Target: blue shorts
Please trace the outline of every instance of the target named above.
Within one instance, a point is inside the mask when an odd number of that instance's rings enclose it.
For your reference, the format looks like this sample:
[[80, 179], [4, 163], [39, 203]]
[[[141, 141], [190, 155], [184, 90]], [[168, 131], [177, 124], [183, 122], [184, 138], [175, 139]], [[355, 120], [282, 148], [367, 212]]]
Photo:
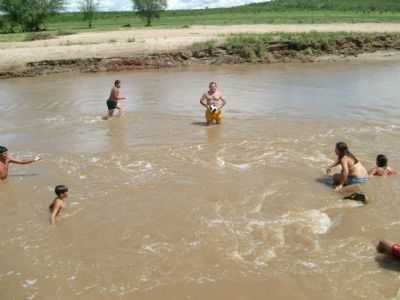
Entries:
[[368, 177], [360, 177], [352, 176], [348, 176], [347, 181], [347, 185], [362, 184], [366, 184], [368, 181]]

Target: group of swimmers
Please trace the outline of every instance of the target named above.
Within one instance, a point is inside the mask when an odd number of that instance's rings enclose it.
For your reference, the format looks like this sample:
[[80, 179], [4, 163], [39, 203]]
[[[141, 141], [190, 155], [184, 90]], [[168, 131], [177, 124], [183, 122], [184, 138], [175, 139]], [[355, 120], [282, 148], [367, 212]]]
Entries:
[[[361, 185], [368, 183], [369, 176], [389, 176], [396, 175], [396, 171], [388, 165], [388, 160], [385, 155], [379, 154], [376, 159], [376, 166], [368, 172], [362, 164], [351, 152], [347, 144], [343, 142], [336, 143], [335, 153], [337, 158], [333, 164], [327, 168], [327, 174], [330, 175], [333, 168], [340, 166], [342, 172], [332, 175], [333, 185], [336, 192], [347, 194], [346, 199], [350, 199], [366, 201], [364, 194], [358, 193], [361, 189]], [[200, 104], [205, 108], [205, 116], [206, 124], [210, 125], [214, 123], [221, 124], [222, 118], [222, 110], [226, 104], [226, 101], [217, 87], [217, 82], [210, 82], [208, 91], [203, 94], [200, 100]], [[10, 164], [17, 164], [24, 165], [33, 163], [42, 159], [37, 155], [34, 159], [24, 160], [16, 159], [9, 155], [6, 147], [0, 145], [0, 181], [7, 179]], [[57, 218], [65, 207], [65, 202], [68, 197], [68, 187], [59, 184], [55, 189], [56, 198], [54, 199], [49, 207], [50, 213], [50, 223], [55, 224]], [[116, 80], [111, 90], [110, 95], [106, 102], [108, 113], [103, 119], [108, 119], [115, 116], [115, 111], [118, 110], [118, 116], [122, 116], [122, 110], [118, 102], [126, 99], [126, 97], [121, 97], [120, 92], [121, 84], [120, 80]], [[377, 249], [378, 252], [388, 254], [400, 258], [400, 245], [389, 241], [384, 240], [379, 242]]]
[[[200, 100], [200, 104], [206, 108], [205, 115], [206, 123], [208, 126], [214, 123], [221, 124], [222, 120], [222, 110], [226, 104], [226, 101], [218, 89], [216, 82], [210, 82], [208, 91], [203, 94]], [[126, 97], [120, 97], [121, 80], [116, 80], [111, 90], [110, 95], [106, 102], [108, 114], [102, 118], [106, 120], [112, 117], [117, 116], [121, 116], [123, 111], [119, 104], [119, 102], [126, 99]], [[119, 113], [115, 114], [116, 110]]]

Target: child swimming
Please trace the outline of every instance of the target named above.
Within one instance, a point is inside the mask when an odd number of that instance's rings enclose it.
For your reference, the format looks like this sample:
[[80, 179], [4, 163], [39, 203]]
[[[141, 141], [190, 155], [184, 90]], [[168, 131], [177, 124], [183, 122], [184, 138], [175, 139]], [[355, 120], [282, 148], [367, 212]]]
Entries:
[[62, 185], [58, 185], [55, 189], [55, 193], [57, 197], [55, 198], [49, 207], [50, 213], [51, 213], [50, 220], [50, 224], [54, 225], [56, 222], [56, 218], [62, 211], [65, 207], [65, 200], [68, 196], [68, 189], [66, 186]]
[[397, 173], [394, 169], [389, 166], [388, 165], [388, 161], [387, 157], [383, 154], [379, 154], [376, 159], [376, 167], [375, 167], [369, 171], [369, 175], [372, 176], [392, 176], [397, 174]]

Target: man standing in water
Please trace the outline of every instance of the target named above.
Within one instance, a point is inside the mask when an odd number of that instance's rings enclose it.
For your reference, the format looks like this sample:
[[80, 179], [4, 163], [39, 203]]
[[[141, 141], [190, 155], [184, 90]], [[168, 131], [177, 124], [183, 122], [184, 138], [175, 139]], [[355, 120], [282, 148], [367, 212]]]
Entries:
[[0, 180], [4, 180], [7, 179], [8, 175], [9, 165], [11, 163], [23, 165], [30, 164], [32, 163], [40, 160], [40, 158], [38, 155], [36, 158], [28, 160], [18, 160], [13, 158], [8, 155], [8, 150], [5, 146], [0, 146]]
[[122, 115], [122, 109], [119, 107], [118, 102], [119, 101], [127, 99], [124, 97], [120, 97], [119, 95], [121, 84], [120, 80], [116, 80], [110, 94], [109, 98], [106, 103], [108, 108], [108, 116], [104, 117], [104, 119], [107, 119], [113, 116], [115, 109], [118, 109], [119, 111], [119, 115]]
[[200, 100], [200, 104], [206, 108], [205, 116], [206, 120], [208, 126], [212, 124], [214, 120], [218, 124], [220, 124], [222, 119], [222, 109], [226, 104], [226, 102], [222, 95], [217, 88], [217, 83], [212, 81], [209, 85], [209, 89], [208, 92], [204, 93]]

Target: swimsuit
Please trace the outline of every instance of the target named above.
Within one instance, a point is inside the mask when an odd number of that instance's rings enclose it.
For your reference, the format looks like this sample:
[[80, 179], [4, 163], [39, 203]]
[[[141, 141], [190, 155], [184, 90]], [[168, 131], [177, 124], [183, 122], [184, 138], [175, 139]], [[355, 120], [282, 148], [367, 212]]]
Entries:
[[106, 101], [108, 109], [109, 110], [113, 110], [117, 108], [117, 102], [110, 99]]
[[217, 122], [221, 121], [222, 117], [222, 114], [220, 110], [215, 111], [217, 112], [211, 112], [208, 108], [205, 113], [205, 115], [207, 122], [217, 121]]
[[397, 258], [400, 258], [400, 244], [394, 244], [391, 249], [392, 253], [393, 256]]
[[364, 184], [368, 182], [368, 177], [362, 177], [352, 176], [348, 176], [347, 181], [347, 185], [362, 184]]

